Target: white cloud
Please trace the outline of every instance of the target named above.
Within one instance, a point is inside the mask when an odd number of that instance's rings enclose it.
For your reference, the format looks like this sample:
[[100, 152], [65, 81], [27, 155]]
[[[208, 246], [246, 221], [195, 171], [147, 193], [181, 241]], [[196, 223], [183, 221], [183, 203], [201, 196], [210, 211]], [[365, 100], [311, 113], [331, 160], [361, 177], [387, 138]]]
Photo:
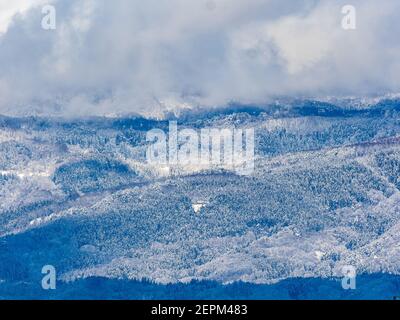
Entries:
[[[346, 31], [341, 28], [342, 8], [348, 1], [308, 0], [283, 1], [279, 0], [95, 0], [59, 0], [55, 2], [57, 10], [57, 31], [42, 30], [40, 22], [42, 16], [38, 0], [6, 2], [0, 0], [0, 30], [8, 30], [0, 39], [0, 113], [14, 113], [27, 114], [37, 110], [47, 113], [61, 112], [67, 114], [99, 114], [121, 112], [134, 112], [151, 113], [167, 108], [163, 102], [169, 105], [221, 105], [233, 100], [241, 102], [263, 102], [275, 96], [358, 94], [371, 94], [384, 91], [400, 91], [400, 45], [397, 38], [400, 27], [398, 16], [400, 4], [397, 0], [351, 0], [357, 10], [357, 30]], [[16, 18], [18, 12], [25, 13]]]
[[282, 19], [266, 27], [266, 36], [270, 37], [277, 47], [280, 55], [284, 61], [284, 66], [290, 74], [300, 73], [306, 69], [311, 68], [326, 57], [335, 50], [335, 43], [340, 41], [338, 34], [340, 31], [337, 24], [337, 16], [331, 14], [336, 10], [330, 6], [329, 11], [326, 7], [322, 9], [316, 10], [306, 17], [301, 17], [291, 16]]
[[23, 14], [30, 9], [34, 7], [44, 3], [46, 1], [42, 0], [0, 0], [0, 34], [6, 32], [13, 18], [18, 14]]

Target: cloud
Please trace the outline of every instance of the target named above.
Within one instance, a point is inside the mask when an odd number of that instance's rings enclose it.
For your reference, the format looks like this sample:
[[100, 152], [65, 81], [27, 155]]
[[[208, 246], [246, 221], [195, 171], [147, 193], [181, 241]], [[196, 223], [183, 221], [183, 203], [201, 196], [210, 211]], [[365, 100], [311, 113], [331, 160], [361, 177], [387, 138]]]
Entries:
[[0, 0], [0, 34], [1, 34], [6, 32], [14, 17], [18, 14], [23, 14], [30, 9], [36, 6], [43, 4], [45, 2], [42, 0], [15, 0], [11, 1], [7, 0]]
[[262, 103], [278, 96], [363, 95], [385, 92], [399, 92], [400, 81], [400, 44], [397, 39], [400, 23], [396, 13], [400, 8], [398, 0], [351, 0], [357, 11], [357, 30], [342, 30], [342, 7], [348, 1], [306, 0], [281, 1], [277, 0], [120, 0], [113, 1], [99, 0], [53, 0], [57, 10], [57, 28], [54, 32], [41, 29], [42, 1], [1, 1], [0, 30], [4, 31], [0, 39], [0, 113], [84, 115], [134, 112], [154, 114], [179, 106], [210, 106], [223, 105], [232, 101]]

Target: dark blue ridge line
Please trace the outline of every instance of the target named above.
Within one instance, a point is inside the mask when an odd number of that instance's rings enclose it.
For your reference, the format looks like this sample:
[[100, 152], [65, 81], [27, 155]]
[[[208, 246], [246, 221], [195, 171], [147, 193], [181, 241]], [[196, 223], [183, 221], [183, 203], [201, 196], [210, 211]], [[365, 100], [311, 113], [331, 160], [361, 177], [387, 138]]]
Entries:
[[4, 282], [0, 284], [0, 300], [18, 299], [25, 300], [157, 300], [366, 300], [393, 300], [400, 299], [400, 276], [387, 274], [365, 274], [357, 277], [356, 282], [357, 288], [353, 290], [344, 290], [341, 285], [341, 279], [303, 278], [297, 278], [287, 279], [272, 285], [238, 282], [227, 285], [212, 281], [196, 281], [186, 284], [174, 284], [162, 285], [145, 280], [141, 281], [125, 280], [116, 280], [98, 277], [87, 278], [68, 283], [59, 282], [56, 290], [43, 290], [40, 283], [18, 282], [14, 283]]
[[110, 118], [98, 116], [73, 119], [65, 119], [61, 117], [42, 117], [38, 116], [20, 117], [13, 117], [0, 115], [0, 128], [16, 129], [20, 129], [24, 126], [40, 131], [52, 128], [73, 129], [84, 127], [88, 130], [109, 129], [124, 130], [131, 129], [139, 131], [146, 131], [155, 128], [168, 129], [168, 120], [177, 120], [184, 123], [196, 122], [199, 120], [210, 120], [215, 118], [224, 117], [235, 114], [246, 114], [252, 117], [257, 117], [262, 114], [274, 118], [280, 118], [314, 116], [332, 118], [363, 117], [382, 117], [388, 112], [400, 112], [400, 99], [384, 99], [376, 104], [365, 108], [343, 107], [331, 103], [315, 100], [306, 100], [292, 101], [289, 105], [275, 104], [254, 105], [248, 104], [231, 103], [226, 106], [210, 108], [201, 108], [197, 111], [189, 110], [183, 110], [179, 116], [166, 114], [166, 120], [160, 120], [148, 118], [137, 115], [128, 115], [115, 118]]

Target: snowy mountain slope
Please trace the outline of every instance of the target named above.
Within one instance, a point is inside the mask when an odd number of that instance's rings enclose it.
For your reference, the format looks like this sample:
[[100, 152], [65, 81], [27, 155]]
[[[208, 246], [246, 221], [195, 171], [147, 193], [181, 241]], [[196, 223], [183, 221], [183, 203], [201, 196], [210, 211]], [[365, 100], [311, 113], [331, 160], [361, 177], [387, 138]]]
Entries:
[[161, 283], [189, 282], [194, 279], [213, 280], [223, 283], [242, 281], [257, 283], [272, 283], [294, 277], [324, 277], [340, 276], [342, 265], [352, 264], [362, 273], [399, 273], [400, 262], [397, 241], [400, 222], [400, 106], [400, 102], [395, 99], [380, 102], [367, 108], [341, 108], [328, 103], [304, 102], [290, 107], [276, 106], [270, 109], [244, 107], [192, 116], [184, 115], [178, 121], [182, 127], [194, 128], [234, 126], [240, 128], [256, 128], [256, 151], [255, 172], [250, 176], [238, 176], [234, 172], [195, 168], [174, 168], [172, 176], [145, 162], [147, 130], [154, 128], [168, 129], [168, 122], [137, 118], [99, 118], [76, 120], [0, 117], [0, 278], [9, 283], [36, 283], [43, 265], [54, 264], [61, 280], [72, 281], [95, 276], [141, 280], [145, 278]]

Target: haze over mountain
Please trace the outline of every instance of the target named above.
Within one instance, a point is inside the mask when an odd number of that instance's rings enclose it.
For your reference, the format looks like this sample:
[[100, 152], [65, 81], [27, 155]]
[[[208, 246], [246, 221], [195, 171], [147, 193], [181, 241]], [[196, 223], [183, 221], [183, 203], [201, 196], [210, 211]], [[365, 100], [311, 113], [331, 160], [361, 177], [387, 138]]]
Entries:
[[139, 112], [144, 115], [158, 115], [166, 110], [184, 107], [209, 107], [226, 105], [230, 102], [265, 104], [279, 97], [369, 96], [400, 91], [398, 56], [400, 52], [398, 37], [400, 26], [398, 15], [400, 4], [397, 0], [355, 0], [350, 3], [356, 10], [356, 30], [342, 29], [343, 6], [348, 5], [348, 1], [312, 0], [252, 0], [242, 1], [220, 0], [131, 0], [45, 1], [55, 6], [57, 14], [57, 30], [43, 30], [41, 26], [43, 1], [37, 0], [12, 1], [2, 0], [0, 4], [0, 71], [0, 114], [17, 115], [44, 115], [85, 116]]

